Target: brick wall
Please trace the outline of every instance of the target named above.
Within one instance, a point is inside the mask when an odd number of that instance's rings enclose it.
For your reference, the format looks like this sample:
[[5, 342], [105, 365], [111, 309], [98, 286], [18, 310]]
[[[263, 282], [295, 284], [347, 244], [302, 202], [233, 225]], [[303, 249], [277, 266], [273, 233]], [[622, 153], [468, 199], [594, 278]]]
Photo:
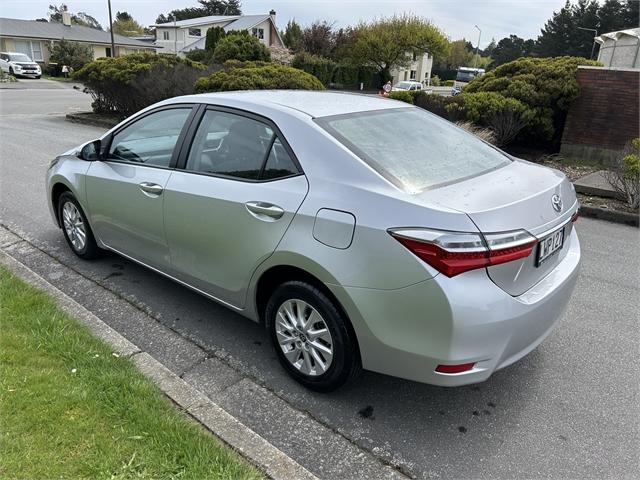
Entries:
[[577, 77], [581, 90], [580, 95], [570, 108], [563, 133], [561, 153], [568, 156], [586, 157], [603, 161], [612, 157], [631, 139], [640, 136], [639, 106], [640, 98], [640, 71], [628, 69], [609, 69], [594, 67], [579, 67]]

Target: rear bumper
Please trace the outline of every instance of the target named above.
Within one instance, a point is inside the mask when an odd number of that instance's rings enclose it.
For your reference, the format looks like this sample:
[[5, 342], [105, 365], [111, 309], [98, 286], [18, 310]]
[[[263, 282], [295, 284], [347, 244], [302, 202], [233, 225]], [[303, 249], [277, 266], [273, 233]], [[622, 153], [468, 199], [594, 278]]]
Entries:
[[[580, 262], [580, 245], [574, 230], [567, 243], [568, 252], [563, 260], [540, 282], [519, 297], [510, 296], [491, 281], [484, 270], [471, 271], [453, 278], [442, 275], [398, 290], [379, 290], [328, 285], [342, 303], [353, 323], [358, 338], [363, 365], [365, 369], [425, 383], [446, 386], [457, 386], [484, 381], [495, 371], [511, 364], [535, 349], [551, 332], [563, 314], [576, 284]], [[476, 364], [472, 370], [457, 374], [443, 374], [434, 371], [438, 364], [460, 364], [472, 362]]]

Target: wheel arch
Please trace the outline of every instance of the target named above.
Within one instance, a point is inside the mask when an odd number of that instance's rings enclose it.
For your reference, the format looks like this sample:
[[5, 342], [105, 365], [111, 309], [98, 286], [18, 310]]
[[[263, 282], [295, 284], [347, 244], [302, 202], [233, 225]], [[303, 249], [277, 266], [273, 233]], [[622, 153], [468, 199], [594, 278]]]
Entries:
[[62, 227], [59, 216], [58, 211], [58, 203], [61, 195], [66, 192], [71, 192], [77, 199], [77, 196], [69, 186], [61, 181], [57, 181], [51, 188], [50, 197], [52, 207], [55, 214], [55, 219], [57, 223], [58, 227]]
[[288, 281], [303, 281], [317, 288], [331, 300], [346, 320], [349, 333], [355, 341], [355, 347], [359, 358], [361, 358], [358, 336], [352, 322], [346, 310], [336, 296], [319, 277], [303, 268], [289, 264], [278, 264], [270, 267], [261, 273], [254, 287], [254, 301], [256, 317], [267, 329], [269, 326], [265, 317], [265, 312], [268, 301], [271, 295], [278, 286]]

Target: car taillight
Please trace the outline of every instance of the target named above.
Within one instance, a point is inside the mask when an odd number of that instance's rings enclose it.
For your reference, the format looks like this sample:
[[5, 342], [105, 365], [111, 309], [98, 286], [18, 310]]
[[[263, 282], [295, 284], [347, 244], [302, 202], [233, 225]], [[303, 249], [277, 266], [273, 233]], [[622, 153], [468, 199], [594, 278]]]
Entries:
[[393, 229], [388, 231], [392, 236], [414, 254], [440, 272], [450, 277], [472, 270], [500, 264], [528, 257], [537, 243], [537, 239], [524, 230], [487, 234], [454, 232], [426, 229], [417, 229]]
[[579, 216], [579, 209], [577, 209], [573, 214], [571, 218], [571, 222], [574, 223], [578, 220]]

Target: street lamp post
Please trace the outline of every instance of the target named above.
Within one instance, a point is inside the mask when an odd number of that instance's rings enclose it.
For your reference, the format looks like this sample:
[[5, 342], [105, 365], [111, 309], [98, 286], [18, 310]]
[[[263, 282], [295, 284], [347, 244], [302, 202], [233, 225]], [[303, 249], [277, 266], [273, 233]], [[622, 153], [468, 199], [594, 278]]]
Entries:
[[114, 40], [113, 27], [112, 17], [111, 4], [110, 0], [108, 0], [109, 20], [110, 37], [111, 41], [111, 56], [114, 57], [116, 56]]
[[594, 59], [593, 58], [595, 47], [595, 43], [596, 45], [595, 39], [598, 35], [597, 29], [594, 29], [582, 27], [576, 27], [581, 30], [590, 31], [594, 32], [594, 40], [593, 40], [591, 52], [590, 59]]
[[481, 30], [476, 24], [475, 27], [479, 32], [478, 39], [478, 43], [477, 43], [475, 55], [474, 60], [474, 68], [477, 68], [478, 56], [479, 46], [481, 38]]

